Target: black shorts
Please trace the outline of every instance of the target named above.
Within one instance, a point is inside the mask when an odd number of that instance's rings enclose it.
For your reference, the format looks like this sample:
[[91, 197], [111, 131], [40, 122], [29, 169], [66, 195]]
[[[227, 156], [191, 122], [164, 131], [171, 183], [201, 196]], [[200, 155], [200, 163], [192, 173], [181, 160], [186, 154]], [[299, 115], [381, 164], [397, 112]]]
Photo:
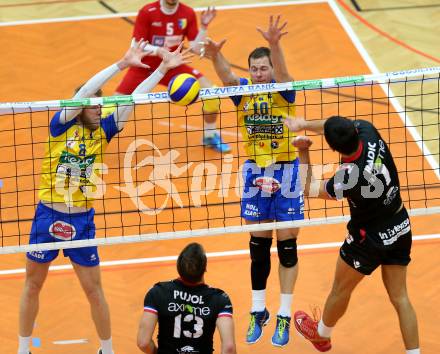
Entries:
[[349, 233], [344, 243], [340, 249], [340, 256], [347, 264], [362, 274], [369, 275], [380, 265], [398, 265], [407, 266], [411, 260], [410, 256], [412, 241], [412, 235], [408, 215], [404, 207], [402, 210], [397, 213], [378, 228], [362, 229], [348, 226]]

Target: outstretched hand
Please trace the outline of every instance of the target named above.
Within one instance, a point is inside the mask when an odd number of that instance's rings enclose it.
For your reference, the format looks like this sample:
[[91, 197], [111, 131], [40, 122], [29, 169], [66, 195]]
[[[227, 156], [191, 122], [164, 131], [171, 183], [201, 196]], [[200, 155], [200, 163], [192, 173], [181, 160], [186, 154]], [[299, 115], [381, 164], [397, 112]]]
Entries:
[[142, 60], [145, 56], [153, 54], [151, 51], [144, 51], [144, 49], [149, 42], [142, 39], [138, 42], [133, 42], [133, 46], [128, 49], [121, 61], [118, 62], [118, 65], [121, 70], [125, 69], [127, 67], [136, 67], [149, 68], [149, 66], [143, 63], [142, 64]]
[[201, 57], [205, 57], [209, 59], [212, 59], [216, 57], [221, 50], [227, 39], [223, 39], [223, 40], [219, 42], [215, 42], [209, 38], [206, 38], [206, 39], [201, 49]]
[[188, 60], [194, 55], [190, 53], [191, 49], [189, 48], [182, 51], [183, 46], [183, 42], [181, 42], [177, 49], [175, 51], [164, 54], [163, 57], [162, 64], [166, 70], [168, 70], [172, 69], [181, 65], [190, 63], [192, 61]]
[[296, 136], [292, 141], [292, 145], [296, 147], [299, 150], [308, 150], [313, 143], [311, 139], [309, 137], [305, 136]]
[[257, 27], [257, 31], [261, 33], [265, 40], [267, 40], [269, 44], [274, 44], [278, 43], [282, 36], [286, 35], [289, 32], [283, 32], [283, 30], [286, 26], [288, 21], [284, 22], [281, 26], [279, 24], [281, 16], [282, 15], [278, 15], [275, 20], [275, 23], [273, 17], [271, 14], [269, 21], [269, 25], [268, 30], [264, 31], [259, 27]]
[[216, 11], [215, 7], [208, 7], [207, 9], [202, 11], [201, 16], [201, 27], [206, 30], [208, 26], [216, 16]]
[[287, 118], [283, 121], [285, 125], [286, 125], [290, 132], [297, 132], [305, 129], [306, 123], [305, 119], [301, 117], [296, 117], [294, 118]]

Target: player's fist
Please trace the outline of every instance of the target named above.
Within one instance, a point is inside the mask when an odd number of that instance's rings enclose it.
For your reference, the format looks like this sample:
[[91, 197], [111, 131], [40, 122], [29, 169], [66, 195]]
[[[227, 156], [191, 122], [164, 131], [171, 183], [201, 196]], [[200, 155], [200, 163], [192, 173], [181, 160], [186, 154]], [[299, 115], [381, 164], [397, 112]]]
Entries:
[[312, 141], [309, 137], [305, 136], [296, 136], [292, 141], [292, 145], [299, 149], [300, 150], [308, 150], [311, 145], [312, 145]]

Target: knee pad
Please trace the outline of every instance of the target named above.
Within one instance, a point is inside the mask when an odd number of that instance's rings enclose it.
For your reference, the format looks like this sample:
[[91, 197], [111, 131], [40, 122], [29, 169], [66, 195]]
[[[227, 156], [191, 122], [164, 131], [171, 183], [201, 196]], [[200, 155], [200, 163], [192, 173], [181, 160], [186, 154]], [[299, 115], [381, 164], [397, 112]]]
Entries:
[[267, 281], [268, 277], [270, 273], [271, 265], [270, 250], [272, 242], [272, 238], [264, 238], [251, 236], [250, 242], [249, 244], [250, 248], [251, 260], [251, 281], [253, 290], [261, 290], [266, 289]]
[[272, 243], [272, 238], [268, 238], [256, 237], [251, 235], [251, 238], [249, 244], [251, 259], [253, 262], [260, 263], [270, 263], [270, 250]]
[[287, 239], [289, 240], [279, 241], [277, 243], [278, 256], [279, 258], [280, 264], [287, 268], [289, 268], [293, 267], [297, 264], [298, 260], [297, 255], [297, 243], [296, 239]]
[[202, 108], [203, 112], [209, 114], [218, 113], [220, 110], [220, 99], [218, 98], [212, 98], [210, 99], [203, 99], [202, 101], [203, 103]]

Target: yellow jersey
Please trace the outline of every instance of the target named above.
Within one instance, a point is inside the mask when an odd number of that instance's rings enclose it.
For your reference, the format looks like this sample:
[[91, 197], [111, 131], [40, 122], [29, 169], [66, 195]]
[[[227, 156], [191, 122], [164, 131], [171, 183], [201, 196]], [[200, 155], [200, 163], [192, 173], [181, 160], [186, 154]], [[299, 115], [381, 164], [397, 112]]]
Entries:
[[93, 131], [77, 123], [76, 118], [64, 124], [60, 123], [60, 116], [62, 111], [58, 111], [53, 117], [50, 123], [48, 140], [43, 159], [39, 196], [40, 200], [50, 203], [55, 202], [65, 203], [69, 207], [91, 207], [93, 201], [99, 193], [97, 185], [102, 183], [99, 174], [103, 161], [103, 154], [110, 140], [119, 132], [113, 114], [101, 120], [100, 127]]
[[[284, 119], [295, 114], [295, 90], [285, 91], [238, 96], [231, 96], [231, 98], [237, 108], [238, 124], [241, 129], [245, 149], [250, 159], [255, 161], [259, 167], [266, 167], [278, 161], [292, 161], [297, 158], [296, 150], [290, 143], [292, 137], [296, 136], [282, 123]], [[252, 85], [251, 79], [240, 78], [240, 85]]]

